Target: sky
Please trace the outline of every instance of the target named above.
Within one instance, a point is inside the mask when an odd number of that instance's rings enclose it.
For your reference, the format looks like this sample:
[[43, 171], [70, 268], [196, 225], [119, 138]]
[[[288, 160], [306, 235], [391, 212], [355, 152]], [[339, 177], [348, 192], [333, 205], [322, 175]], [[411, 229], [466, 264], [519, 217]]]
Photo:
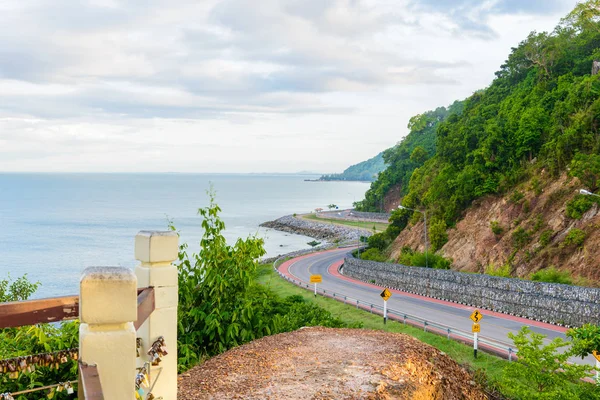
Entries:
[[577, 0], [85, 0], [0, 0], [0, 171], [55, 172], [308, 172], [337, 173], [396, 144], [408, 133], [407, 124], [411, 116], [449, 104], [489, 85], [511, 50], [532, 31], [551, 31], [575, 5]]

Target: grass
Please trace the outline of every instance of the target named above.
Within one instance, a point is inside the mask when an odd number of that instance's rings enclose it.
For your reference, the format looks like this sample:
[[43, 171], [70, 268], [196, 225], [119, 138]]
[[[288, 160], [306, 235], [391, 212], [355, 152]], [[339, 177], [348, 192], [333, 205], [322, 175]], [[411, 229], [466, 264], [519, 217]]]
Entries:
[[432, 333], [425, 332], [421, 329], [393, 321], [388, 320], [388, 324], [383, 324], [382, 317], [332, 299], [319, 296], [315, 298], [312, 292], [300, 288], [282, 279], [274, 272], [272, 264], [268, 264], [259, 266], [257, 282], [267, 286], [277, 295], [283, 297], [294, 295], [300, 295], [308, 301], [316, 304], [332, 313], [332, 315], [341, 319], [348, 324], [359, 322], [363, 324], [364, 329], [370, 329], [407, 334], [444, 352], [455, 361], [473, 371], [481, 384], [491, 390], [497, 391], [497, 383], [501, 381], [502, 370], [508, 361], [495, 356], [480, 352], [477, 359], [474, 359], [472, 347], [460, 343]]
[[301, 218], [318, 221], [324, 223], [331, 223], [348, 226], [356, 228], [360, 228], [372, 231], [375, 225], [375, 232], [381, 232], [387, 229], [388, 224], [380, 222], [371, 222], [355, 221], [340, 219], [321, 218], [314, 214], [308, 214], [300, 216]]

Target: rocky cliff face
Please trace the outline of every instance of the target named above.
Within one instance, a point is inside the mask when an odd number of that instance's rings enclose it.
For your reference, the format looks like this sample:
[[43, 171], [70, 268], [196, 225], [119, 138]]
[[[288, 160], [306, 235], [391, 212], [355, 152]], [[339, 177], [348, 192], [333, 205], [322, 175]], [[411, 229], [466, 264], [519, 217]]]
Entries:
[[[554, 181], [543, 175], [524, 183], [505, 196], [489, 196], [478, 200], [468, 209], [463, 218], [456, 226], [448, 231], [448, 241], [439, 251], [443, 256], [453, 259], [453, 269], [472, 272], [482, 272], [491, 265], [498, 267], [509, 263], [514, 277], [525, 277], [538, 270], [552, 266], [562, 270], [569, 270], [574, 277], [580, 277], [596, 285], [600, 282], [600, 211], [596, 203], [578, 219], [569, 218], [566, 213], [566, 204], [575, 197], [582, 186], [576, 178], [569, 178], [565, 175]], [[397, 259], [403, 246], [408, 246], [423, 251], [423, 223], [419, 223], [406, 228], [393, 243], [391, 257]], [[581, 229], [585, 234], [583, 245], [565, 243], [565, 238], [572, 229]], [[497, 222], [496, 234], [491, 229], [492, 220]]]

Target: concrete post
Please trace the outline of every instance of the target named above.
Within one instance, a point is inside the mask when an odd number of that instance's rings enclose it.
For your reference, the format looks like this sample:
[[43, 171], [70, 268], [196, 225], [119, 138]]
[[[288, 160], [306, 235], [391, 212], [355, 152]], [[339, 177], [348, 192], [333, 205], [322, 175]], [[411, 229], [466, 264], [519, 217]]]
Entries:
[[157, 398], [161, 397], [165, 400], [176, 400], [177, 396], [177, 316], [178, 294], [178, 275], [177, 268], [171, 263], [178, 258], [178, 235], [171, 231], [141, 231], [135, 237], [135, 258], [142, 263], [134, 269], [138, 280], [138, 287], [154, 286], [155, 294], [155, 310], [138, 330], [137, 337], [142, 339], [142, 348], [138, 359], [141, 364], [150, 360], [146, 352], [159, 337], [163, 337], [169, 354], [162, 357], [159, 366], [151, 366], [149, 373], [150, 383], [155, 385], [151, 393]]
[[[92, 267], [84, 270], [80, 283], [80, 302], [79, 359], [84, 362], [97, 365], [99, 375], [105, 399], [118, 400], [130, 400], [134, 399], [136, 369], [136, 335], [133, 323], [137, 317], [137, 282], [136, 277], [130, 269], [117, 267]], [[82, 399], [82, 392], [80, 387], [79, 394]]]

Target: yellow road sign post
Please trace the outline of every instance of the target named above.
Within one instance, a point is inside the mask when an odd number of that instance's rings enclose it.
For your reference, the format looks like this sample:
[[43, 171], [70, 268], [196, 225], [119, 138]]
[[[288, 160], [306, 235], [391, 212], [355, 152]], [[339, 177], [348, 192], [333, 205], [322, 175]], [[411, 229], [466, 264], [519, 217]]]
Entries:
[[310, 282], [313, 283], [314, 283], [314, 295], [316, 298], [317, 294], [317, 283], [321, 283], [322, 281], [322, 275], [318, 274], [314, 274], [310, 276]]
[[380, 295], [383, 299], [384, 300], [383, 315], [383, 320], [384, 324], [386, 324], [387, 318], [387, 302], [392, 295], [392, 293], [388, 290], [390, 289], [385, 288]]
[[392, 295], [389, 289], [385, 288], [383, 292], [379, 295], [385, 300], [383, 301], [387, 301], [391, 296]]
[[481, 314], [476, 308], [470, 316], [470, 319], [474, 322], [472, 326], [473, 338], [474, 359], [475, 358], [477, 358], [478, 344], [478, 334], [480, 331], [480, 327], [479, 323], [483, 318], [483, 314]]
[[483, 314], [481, 314], [476, 308], [476, 311], [475, 309], [471, 315], [470, 314], [470, 318], [474, 323], [478, 323], [483, 317]]

